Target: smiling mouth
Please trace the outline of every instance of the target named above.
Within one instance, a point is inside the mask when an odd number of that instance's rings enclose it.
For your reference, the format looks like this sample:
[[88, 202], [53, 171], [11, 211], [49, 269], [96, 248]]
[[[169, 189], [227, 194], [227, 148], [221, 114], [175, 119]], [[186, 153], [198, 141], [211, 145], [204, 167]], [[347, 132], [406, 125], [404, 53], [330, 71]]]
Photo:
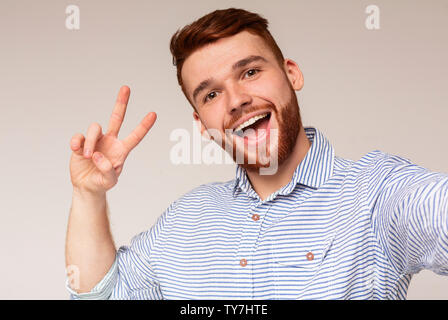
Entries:
[[246, 138], [250, 139], [252, 135], [255, 136], [251, 138], [256, 138], [258, 130], [267, 130], [271, 115], [270, 111], [262, 114], [257, 115], [249, 119], [234, 129], [232, 133], [237, 136], [242, 138]]

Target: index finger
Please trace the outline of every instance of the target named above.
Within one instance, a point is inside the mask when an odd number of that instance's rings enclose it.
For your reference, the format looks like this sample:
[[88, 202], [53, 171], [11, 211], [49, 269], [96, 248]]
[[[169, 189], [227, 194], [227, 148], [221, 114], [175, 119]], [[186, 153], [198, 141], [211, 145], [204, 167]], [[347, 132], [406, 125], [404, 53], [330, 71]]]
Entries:
[[107, 134], [117, 137], [125, 116], [127, 105], [129, 100], [130, 92], [130, 88], [127, 86], [122, 86], [119, 91], [115, 105], [114, 109], [110, 118]]
[[157, 116], [155, 112], [149, 112], [144, 118], [136, 128], [130, 133], [128, 137], [123, 140], [123, 142], [128, 149], [128, 152], [132, 150], [144, 137], [151, 128], [156, 120]]

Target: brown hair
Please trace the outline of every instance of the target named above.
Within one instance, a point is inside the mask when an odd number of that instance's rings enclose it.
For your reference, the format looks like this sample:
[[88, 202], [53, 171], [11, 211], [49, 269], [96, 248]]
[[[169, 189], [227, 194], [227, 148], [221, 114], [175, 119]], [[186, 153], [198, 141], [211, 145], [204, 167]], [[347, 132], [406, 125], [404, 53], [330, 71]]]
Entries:
[[257, 14], [242, 9], [232, 8], [216, 10], [206, 15], [177, 31], [172, 37], [170, 43], [170, 50], [173, 56], [173, 63], [177, 68], [177, 78], [183, 92], [194, 109], [193, 103], [189, 99], [182, 81], [181, 72], [183, 64], [188, 57], [195, 51], [206, 45], [214, 42], [222, 38], [234, 35], [244, 30], [261, 37], [272, 50], [280, 66], [283, 64], [284, 58], [282, 53], [268, 29], [268, 20]]

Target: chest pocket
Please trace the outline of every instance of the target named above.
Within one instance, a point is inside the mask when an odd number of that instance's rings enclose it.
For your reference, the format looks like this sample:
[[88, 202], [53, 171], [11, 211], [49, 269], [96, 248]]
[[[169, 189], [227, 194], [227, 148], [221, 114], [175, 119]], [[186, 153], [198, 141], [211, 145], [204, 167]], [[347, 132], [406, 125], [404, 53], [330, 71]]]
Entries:
[[330, 290], [330, 284], [329, 277], [332, 272], [331, 267], [327, 260], [329, 252], [335, 239], [335, 235], [331, 235], [322, 240], [306, 242], [293, 239], [289, 240], [288, 245], [278, 243], [274, 243], [273, 248], [273, 263], [274, 279], [276, 298], [281, 299], [303, 299], [324, 298]]

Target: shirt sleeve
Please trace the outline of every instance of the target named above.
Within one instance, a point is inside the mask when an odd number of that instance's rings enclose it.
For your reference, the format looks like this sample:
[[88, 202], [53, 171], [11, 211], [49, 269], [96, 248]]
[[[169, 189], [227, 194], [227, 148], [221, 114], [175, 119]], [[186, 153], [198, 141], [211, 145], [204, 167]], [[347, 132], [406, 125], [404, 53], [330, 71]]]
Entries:
[[440, 275], [448, 275], [448, 174], [433, 172], [412, 163], [409, 160], [383, 153], [379, 155], [372, 168], [368, 191], [370, 196], [374, 194], [372, 213], [372, 223], [375, 234], [386, 255], [394, 268], [400, 275], [416, 273], [423, 269], [429, 269]]
[[70, 299], [77, 300], [104, 300], [108, 299], [113, 300], [150, 300], [163, 299], [163, 297], [157, 277], [152, 266], [151, 257], [152, 250], [157, 244], [159, 235], [162, 231], [168, 216], [173, 211], [174, 204], [171, 204], [169, 208], [161, 215], [156, 223], [147, 231], [141, 233], [133, 237], [129, 246], [121, 246], [117, 252], [114, 262], [107, 274], [103, 278], [90, 292], [84, 293], [77, 293], [69, 287], [68, 278], [66, 282], [66, 287], [70, 294]]
[[66, 278], [66, 288], [69, 292], [71, 300], [105, 300], [109, 298], [113, 290], [113, 288], [117, 281], [118, 270], [117, 265], [117, 258], [115, 258], [114, 262], [108, 272], [103, 278], [90, 292], [84, 293], [78, 293], [70, 287], [69, 282], [69, 277]]

